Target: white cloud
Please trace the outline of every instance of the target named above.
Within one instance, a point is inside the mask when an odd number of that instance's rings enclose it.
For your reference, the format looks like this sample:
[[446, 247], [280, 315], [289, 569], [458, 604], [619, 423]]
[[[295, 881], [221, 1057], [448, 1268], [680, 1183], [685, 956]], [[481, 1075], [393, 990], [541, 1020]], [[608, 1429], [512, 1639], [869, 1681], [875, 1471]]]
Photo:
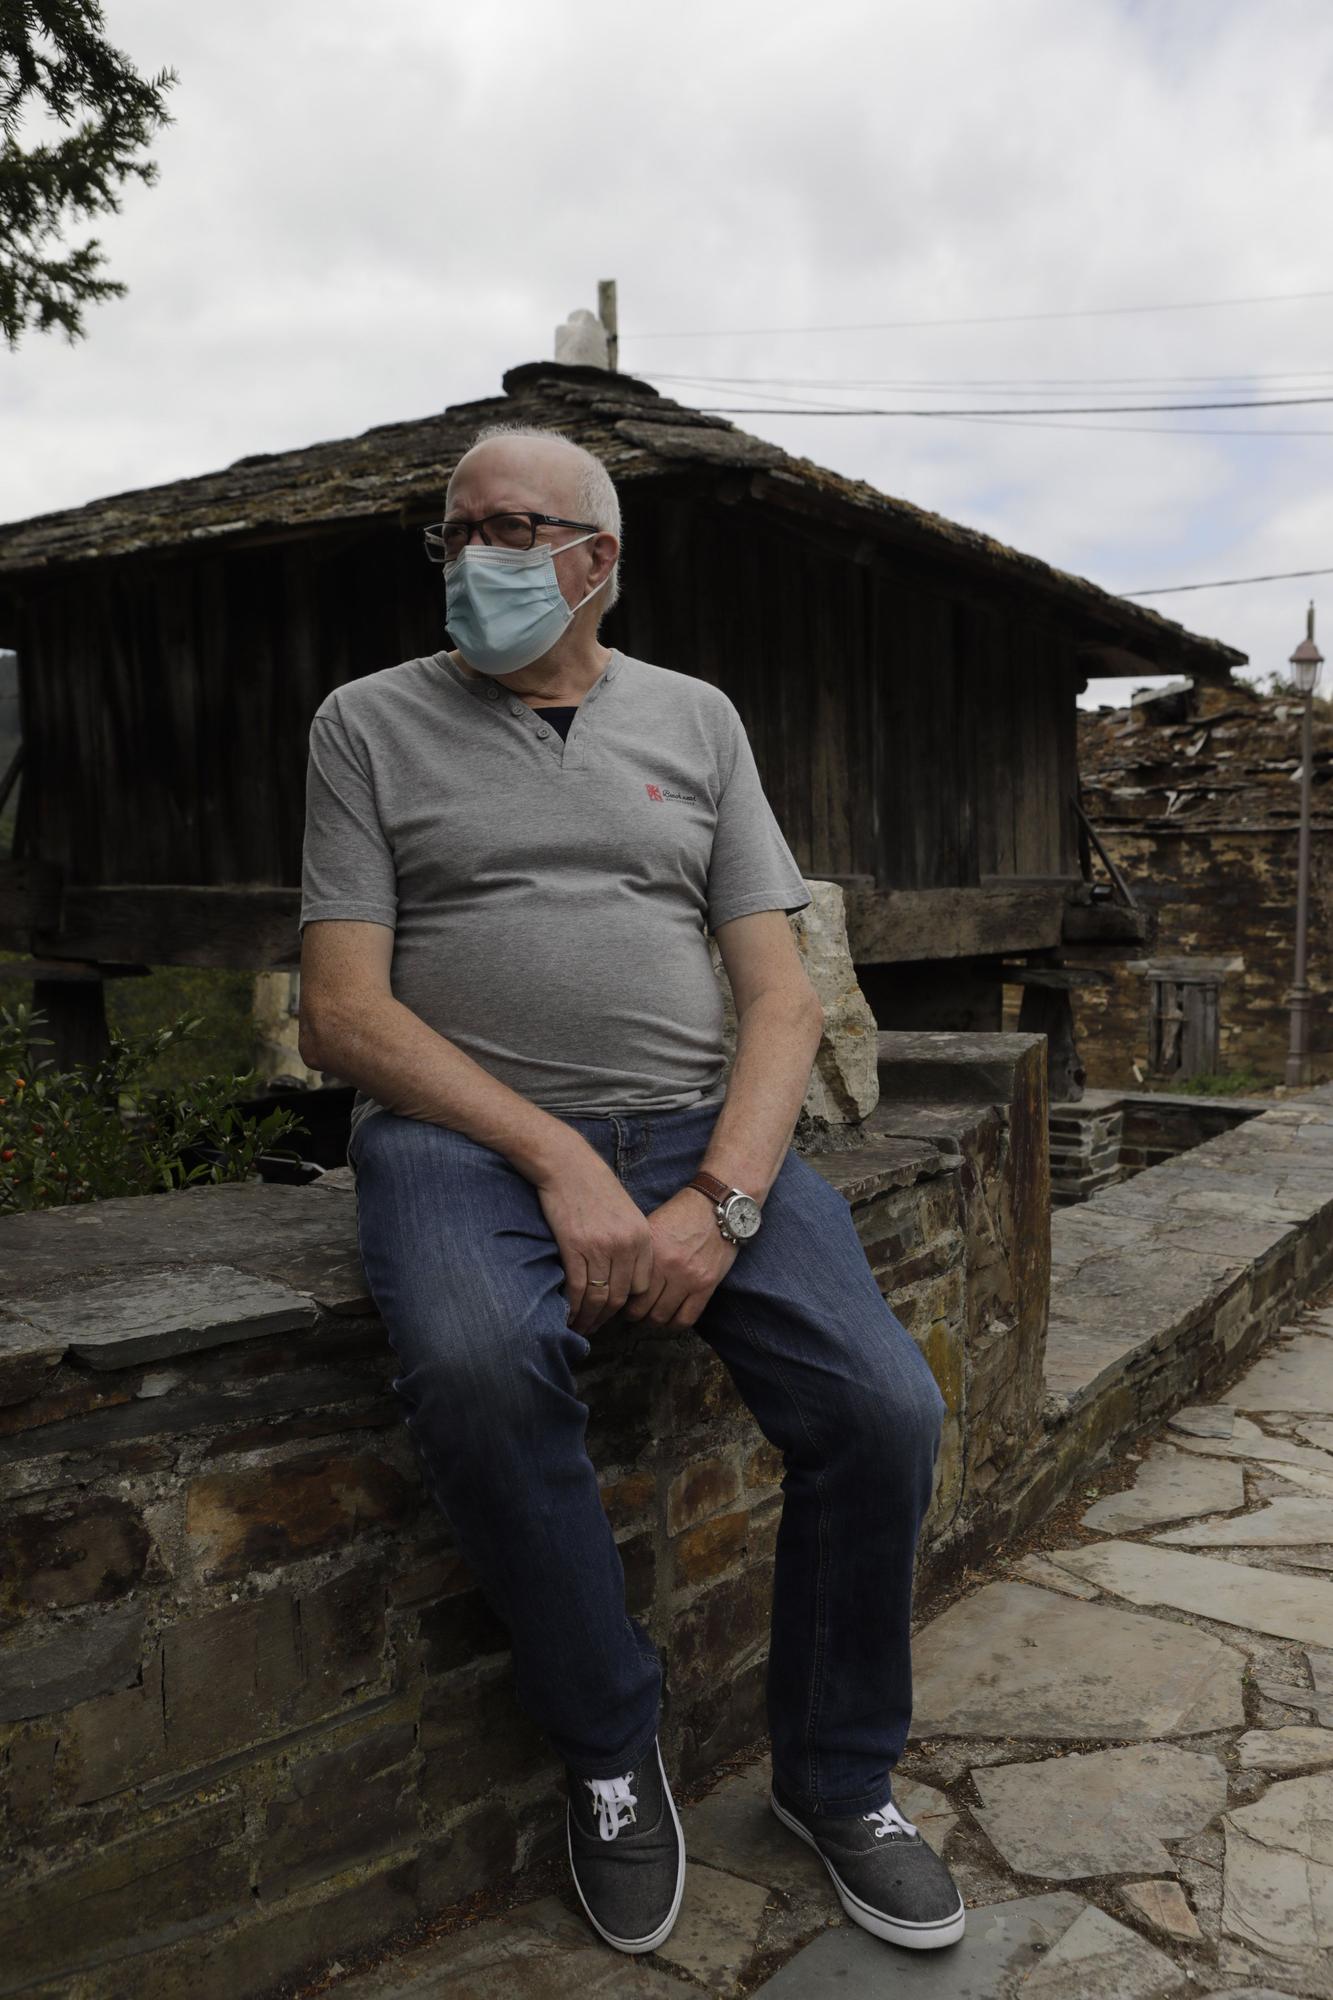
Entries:
[[[611, 274], [620, 281], [624, 365], [639, 372], [909, 381], [1049, 378], [1071, 404], [1108, 400], [1094, 377], [1144, 378], [1144, 401], [1187, 399], [1191, 376], [1234, 370], [1241, 381], [1328, 364], [1333, 300], [1196, 312], [837, 334], [734, 334], [727, 329], [1037, 312], [1333, 287], [1325, 219], [1333, 166], [1333, 20], [1321, 0], [1174, 0], [1170, 7], [1103, 0], [938, 0], [930, 7], [843, 0], [786, 12], [749, 0], [679, 0], [675, 7], [510, 0], [501, 8], [444, 9], [426, 0], [370, 11], [350, 0], [186, 10], [165, 0], [109, 0], [109, 31], [144, 67], [180, 70], [155, 189], [134, 188], [99, 231], [129, 298], [90, 312], [85, 343], [31, 337], [1, 364], [5, 411], [0, 518], [15, 518], [491, 393], [506, 365], [551, 351], [553, 325]], [[1127, 434], [916, 420], [764, 417], [738, 422], [1117, 589], [1316, 566], [1331, 547], [1333, 440]], [[1313, 583], [1160, 599], [1159, 609], [1249, 651], [1257, 673], [1286, 661]], [[1333, 405], [1199, 420], [1333, 432]], [[755, 401], [741, 382], [729, 391], [680, 389], [685, 401]], [[848, 390], [847, 400], [904, 403], [924, 391]], [[654, 331], [719, 328], [710, 338], [647, 339]]]

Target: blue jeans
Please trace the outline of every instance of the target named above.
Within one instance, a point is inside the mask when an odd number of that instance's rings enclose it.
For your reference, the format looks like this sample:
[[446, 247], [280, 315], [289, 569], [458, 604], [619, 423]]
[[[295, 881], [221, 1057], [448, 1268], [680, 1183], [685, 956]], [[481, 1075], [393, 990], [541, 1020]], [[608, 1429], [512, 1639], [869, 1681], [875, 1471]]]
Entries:
[[[382, 1110], [369, 1114], [351, 1140], [360, 1251], [368, 1287], [387, 1330], [397, 1366], [394, 1381], [433, 1496], [479, 1586], [510, 1631], [518, 1697], [565, 1763], [584, 1778], [632, 1770], [651, 1749], [658, 1726], [662, 1665], [650, 1638], [626, 1609], [623, 1567], [584, 1440], [588, 1413], [573, 1372], [592, 1344], [567, 1324], [563, 1266], [533, 1185], [499, 1153], [448, 1127]], [[760, 1234], [741, 1247], [694, 1329], [717, 1351], [763, 1433], [784, 1455], [766, 1691], [774, 1773], [789, 1794], [811, 1811], [833, 1814], [873, 1810], [885, 1804], [911, 1722], [910, 1613], [916, 1540], [932, 1489], [944, 1404], [927, 1362], [878, 1289], [845, 1198], [791, 1147], [764, 1204]], [[647, 1114], [565, 1118], [611, 1167], [644, 1214], [658, 1207], [697, 1171], [721, 1106], [715, 1103]]]

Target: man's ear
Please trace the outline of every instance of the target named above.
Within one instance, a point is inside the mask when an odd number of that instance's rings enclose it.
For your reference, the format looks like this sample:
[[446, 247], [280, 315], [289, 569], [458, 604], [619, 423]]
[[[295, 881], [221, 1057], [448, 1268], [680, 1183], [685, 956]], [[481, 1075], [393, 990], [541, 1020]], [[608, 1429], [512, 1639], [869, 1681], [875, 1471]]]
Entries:
[[[595, 583], [601, 583], [614, 567], [620, 552], [619, 540], [609, 531], [600, 531], [590, 545], [594, 558], [594, 568], [599, 572], [593, 579]], [[606, 560], [606, 552], [609, 548], [610, 559]]]

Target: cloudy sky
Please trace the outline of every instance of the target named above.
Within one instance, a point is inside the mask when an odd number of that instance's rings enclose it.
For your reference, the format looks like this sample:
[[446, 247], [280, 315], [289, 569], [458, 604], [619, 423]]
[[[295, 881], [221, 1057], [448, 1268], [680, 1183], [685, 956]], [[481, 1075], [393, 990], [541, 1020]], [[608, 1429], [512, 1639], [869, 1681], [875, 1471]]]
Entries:
[[[90, 311], [85, 342], [32, 335], [0, 361], [0, 520], [19, 518], [492, 393], [505, 366], [553, 352], [553, 327], [612, 275], [619, 283], [623, 367], [700, 406], [765, 406], [736, 420], [778, 443], [998, 536], [1116, 591], [1333, 566], [1333, 402], [1205, 413], [1045, 414], [1090, 406], [1333, 396], [1333, 13], [1324, 0], [839, 0], [781, 10], [752, 0], [521, 0], [448, 8], [433, 0], [244, 0], [186, 9], [170, 0], [104, 0], [109, 35], [145, 70], [178, 70], [156, 188], [134, 187], [98, 231], [129, 297]], [[1333, 576], [1144, 600], [1248, 652], [1256, 680], [1286, 663], [1312, 593], [1333, 608]], [[1027, 411], [1019, 418], [783, 415], [813, 405]], [[1132, 682], [1092, 682], [1084, 702], [1124, 699]]]

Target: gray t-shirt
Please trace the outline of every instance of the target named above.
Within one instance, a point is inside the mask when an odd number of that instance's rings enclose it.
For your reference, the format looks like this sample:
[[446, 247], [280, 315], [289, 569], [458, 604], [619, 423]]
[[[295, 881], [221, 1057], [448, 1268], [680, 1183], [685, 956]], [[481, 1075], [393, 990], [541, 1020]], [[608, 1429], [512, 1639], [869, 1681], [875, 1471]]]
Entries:
[[[706, 935], [734, 917], [775, 908], [794, 913], [812, 900], [763, 792], [748, 737], [732, 700], [708, 682], [615, 653], [573, 717], [567, 739], [492, 677], [471, 678], [442, 652], [346, 682], [321, 702], [310, 727], [300, 924], [332, 918], [377, 922], [395, 930], [390, 986], [396, 998], [498, 1079], [543, 1109], [571, 1116], [685, 1107], [724, 1096], [723, 997], [713, 970]], [[381, 1105], [357, 1090], [351, 1130]]]

